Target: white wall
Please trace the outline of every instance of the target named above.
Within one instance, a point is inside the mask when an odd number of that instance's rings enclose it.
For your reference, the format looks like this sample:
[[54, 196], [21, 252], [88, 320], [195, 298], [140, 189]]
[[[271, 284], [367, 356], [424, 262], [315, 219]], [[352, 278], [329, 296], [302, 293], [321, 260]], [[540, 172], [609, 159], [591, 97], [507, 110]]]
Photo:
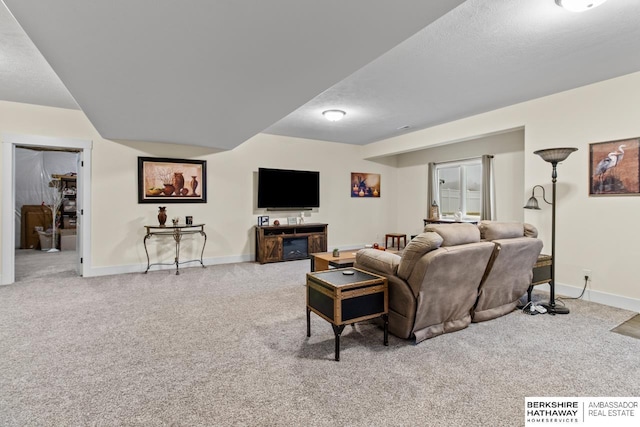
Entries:
[[[256, 175], [259, 167], [310, 170], [320, 171], [320, 208], [305, 212], [305, 222], [325, 222], [329, 224], [328, 243], [330, 247], [353, 247], [372, 242], [395, 222], [394, 212], [386, 206], [395, 204], [393, 192], [388, 190], [395, 187], [396, 173], [394, 168], [361, 159], [362, 147], [260, 134], [230, 152], [207, 153], [206, 149], [166, 144], [136, 143], [117, 144], [105, 142], [94, 150], [94, 188], [102, 197], [101, 207], [94, 207], [94, 223], [108, 224], [117, 228], [95, 229], [94, 239], [109, 241], [108, 245], [94, 245], [94, 267], [147, 264], [142, 241], [144, 225], [157, 224], [157, 204], [138, 204], [135, 183], [137, 179], [137, 156], [143, 156], [200, 159], [207, 161], [207, 204], [166, 204], [168, 217], [192, 215], [195, 223], [206, 223], [207, 243], [204, 256], [208, 263], [247, 261], [255, 254], [254, 229], [258, 215], [269, 215], [271, 220], [278, 218], [286, 224], [286, 216], [297, 216], [300, 212], [272, 212], [256, 208]], [[351, 199], [350, 194], [350, 171], [362, 171], [382, 174], [383, 197], [379, 199]], [[193, 241], [186, 239], [184, 246], [184, 259], [194, 256], [199, 248], [197, 237]], [[150, 239], [148, 243], [153, 257], [161, 253], [167, 256], [167, 244], [153, 245], [159, 239]]]
[[[144, 224], [157, 224], [157, 204], [137, 204], [137, 156], [201, 159], [207, 161], [208, 204], [167, 204], [168, 217], [192, 215], [195, 222], [206, 223], [207, 243], [204, 255], [206, 263], [231, 262], [254, 259], [254, 227], [260, 214], [285, 219], [291, 212], [269, 212], [255, 207], [255, 176], [259, 167], [319, 170], [321, 178], [321, 207], [307, 213], [306, 222], [325, 222], [329, 224], [328, 246], [343, 248], [354, 247], [382, 240], [383, 234], [395, 230], [397, 197], [395, 191], [397, 180], [395, 167], [363, 159], [361, 146], [307, 140], [260, 134], [233, 150], [219, 153], [205, 148], [180, 145], [105, 140], [98, 135], [82, 112], [6, 102], [0, 102], [0, 134], [7, 133], [92, 140], [92, 257], [88, 275], [143, 271], [146, 266], [146, 257], [143, 245]], [[350, 198], [350, 172], [380, 173], [382, 181], [381, 198]], [[148, 242], [152, 258], [158, 255], [171, 259], [172, 242], [153, 238]], [[199, 241], [195, 236], [183, 240], [184, 260], [198, 254]]]
[[457, 143], [419, 150], [397, 155], [398, 177], [398, 195], [402, 208], [398, 210], [398, 230], [410, 235], [420, 233], [423, 228], [423, 218], [427, 217], [429, 205], [427, 198], [428, 180], [428, 162], [441, 162], [479, 157], [485, 154], [494, 154], [494, 176], [496, 183], [496, 219], [503, 221], [523, 221], [524, 216], [522, 196], [524, 183], [524, 130], [517, 130]]
[[[411, 232], [426, 212], [426, 205], [411, 204], [420, 199], [426, 204], [425, 169], [418, 165], [396, 164], [396, 155], [524, 128], [524, 183], [518, 204], [524, 203], [534, 185], [543, 184], [550, 191], [551, 167], [532, 152], [538, 149], [562, 146], [574, 146], [580, 149], [558, 167], [557, 283], [575, 287], [573, 294], [582, 286], [583, 268], [592, 269], [591, 295], [598, 300], [640, 311], [640, 289], [637, 285], [636, 263], [640, 256], [640, 227], [635, 217], [640, 207], [640, 197], [588, 197], [589, 143], [640, 136], [640, 110], [636, 107], [640, 94], [640, 72], [489, 112], [361, 147], [264, 135], [259, 135], [230, 152], [216, 153], [199, 148], [158, 144], [118, 143], [101, 139], [82, 112], [4, 102], [0, 102], [0, 133], [5, 132], [93, 140], [92, 209], [93, 214], [92, 267], [97, 273], [117, 272], [129, 268], [136, 272], [146, 260], [142, 246], [142, 225], [155, 222], [157, 206], [136, 204], [137, 155], [207, 159], [209, 169], [209, 202], [205, 205], [171, 205], [169, 215], [191, 215], [206, 222], [210, 238], [205, 255], [212, 263], [251, 258], [252, 249], [252, 227], [261, 212], [254, 209], [254, 172], [260, 166], [321, 170], [322, 206], [309, 220], [329, 223], [329, 247], [367, 243], [390, 231]], [[382, 173], [383, 195], [380, 199], [350, 199], [347, 188], [350, 171]], [[542, 211], [525, 211], [524, 220], [537, 226], [546, 247], [550, 244], [550, 210], [544, 206]], [[513, 164], [520, 164], [517, 152], [513, 152]]]
[[[637, 261], [640, 257], [640, 227], [636, 218], [640, 205], [640, 197], [592, 197], [588, 195], [589, 143], [631, 138], [640, 136], [640, 111], [636, 105], [640, 95], [640, 72], [489, 112], [365, 146], [366, 158], [379, 158], [465, 140], [502, 131], [525, 127], [524, 172], [524, 190], [520, 200], [525, 201], [534, 185], [543, 184], [549, 196], [551, 188], [551, 166], [532, 153], [538, 149], [568, 146], [580, 149], [558, 166], [558, 186], [556, 264], [557, 283], [573, 287], [564, 289], [576, 296], [583, 284], [583, 269], [593, 270], [588, 296], [600, 301], [640, 311], [640, 289], [637, 285]], [[547, 205], [541, 211], [525, 211], [525, 220], [537, 226], [545, 243], [545, 250], [549, 252], [551, 221], [551, 212]], [[406, 182], [403, 176], [399, 175], [399, 182]]]

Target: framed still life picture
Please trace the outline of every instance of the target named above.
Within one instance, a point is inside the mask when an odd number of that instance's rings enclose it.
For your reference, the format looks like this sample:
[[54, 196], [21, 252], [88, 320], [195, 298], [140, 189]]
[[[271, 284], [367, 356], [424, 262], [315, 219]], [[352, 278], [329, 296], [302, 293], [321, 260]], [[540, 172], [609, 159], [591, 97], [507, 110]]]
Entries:
[[380, 174], [363, 173], [357, 172], [355, 173], [351, 172], [351, 185], [350, 189], [351, 197], [380, 197], [380, 187], [381, 179]]
[[206, 161], [196, 160], [162, 158], [138, 157], [138, 203], [206, 203], [207, 186], [206, 181]]
[[640, 138], [629, 139], [595, 143], [589, 144], [589, 196], [620, 195], [640, 195]]

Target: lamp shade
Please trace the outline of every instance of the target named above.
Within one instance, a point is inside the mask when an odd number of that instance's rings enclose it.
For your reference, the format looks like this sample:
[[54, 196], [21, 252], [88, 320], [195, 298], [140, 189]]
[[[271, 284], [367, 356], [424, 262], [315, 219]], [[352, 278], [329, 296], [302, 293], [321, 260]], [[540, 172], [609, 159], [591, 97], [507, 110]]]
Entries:
[[556, 148], [546, 149], [534, 151], [534, 153], [540, 156], [544, 160], [551, 163], [556, 163], [560, 162], [564, 160], [573, 152], [578, 150], [577, 148], [569, 147], [565, 147], [563, 148]]
[[528, 209], [541, 210], [539, 206], [538, 201], [534, 196], [531, 196], [524, 207], [526, 209]]

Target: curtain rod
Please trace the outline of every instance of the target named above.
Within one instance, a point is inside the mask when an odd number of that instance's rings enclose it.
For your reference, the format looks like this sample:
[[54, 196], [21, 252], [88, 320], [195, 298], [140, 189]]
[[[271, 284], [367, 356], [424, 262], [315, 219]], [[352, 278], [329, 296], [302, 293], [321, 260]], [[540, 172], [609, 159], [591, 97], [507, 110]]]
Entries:
[[450, 163], [456, 163], [475, 160], [477, 159], [481, 159], [485, 156], [489, 158], [494, 158], [494, 156], [492, 153], [491, 155], [487, 154], [487, 155], [482, 155], [478, 157], [473, 157], [458, 159], [450, 160], [442, 162], [428, 162], [437, 165], [438, 165]]

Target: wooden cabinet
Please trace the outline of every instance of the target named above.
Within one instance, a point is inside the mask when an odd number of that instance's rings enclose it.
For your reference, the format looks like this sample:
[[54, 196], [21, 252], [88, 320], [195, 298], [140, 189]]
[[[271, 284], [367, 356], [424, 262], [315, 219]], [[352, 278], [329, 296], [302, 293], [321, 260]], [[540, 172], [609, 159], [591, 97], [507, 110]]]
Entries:
[[320, 234], [312, 235], [308, 236], [308, 254], [314, 253], [325, 252], [327, 251], [327, 238], [326, 233], [322, 233], [324, 234]]
[[278, 262], [282, 260], [283, 246], [282, 237], [269, 235], [263, 237], [262, 241], [263, 243], [260, 248], [259, 252], [262, 254], [262, 258], [257, 260], [262, 263], [271, 262]]
[[256, 226], [256, 261], [262, 263], [276, 262], [309, 258], [309, 254], [317, 252], [326, 252], [327, 248], [327, 224], [301, 224], [297, 225], [263, 226]]
[[40, 249], [40, 244], [39, 235], [36, 229], [37, 226], [43, 231], [52, 227], [52, 217], [51, 210], [45, 206], [37, 205], [23, 205], [21, 208], [21, 249]]

